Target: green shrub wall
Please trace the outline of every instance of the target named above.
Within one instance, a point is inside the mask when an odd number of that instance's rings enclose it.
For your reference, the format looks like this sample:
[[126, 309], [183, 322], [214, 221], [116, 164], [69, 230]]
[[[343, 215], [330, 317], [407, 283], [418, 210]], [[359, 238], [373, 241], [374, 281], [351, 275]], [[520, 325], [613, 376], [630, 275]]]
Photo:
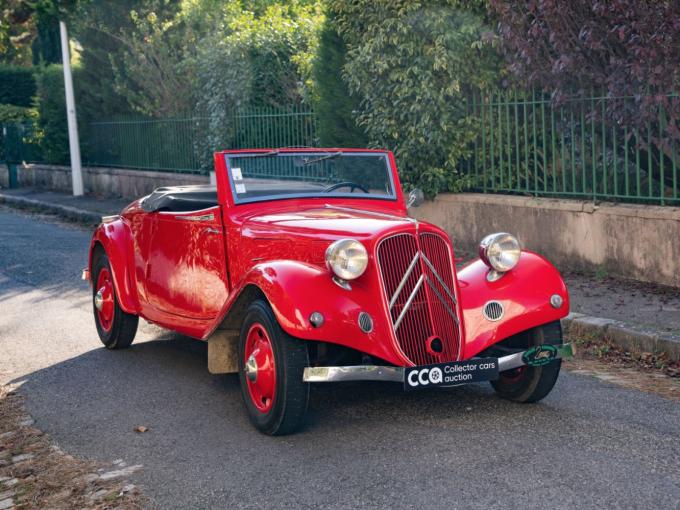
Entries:
[[36, 81], [33, 69], [22, 67], [4, 65], [0, 65], [0, 104], [7, 104], [24, 107], [28, 107], [32, 106], [34, 97], [36, 93]]

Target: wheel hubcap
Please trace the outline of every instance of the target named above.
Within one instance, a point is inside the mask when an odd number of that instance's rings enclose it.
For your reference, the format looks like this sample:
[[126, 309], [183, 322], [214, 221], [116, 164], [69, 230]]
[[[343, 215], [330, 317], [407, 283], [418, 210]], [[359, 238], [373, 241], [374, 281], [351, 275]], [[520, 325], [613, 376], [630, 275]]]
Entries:
[[99, 312], [100, 311], [101, 311], [103, 307], [104, 300], [103, 296], [104, 288], [100, 289], [99, 290], [95, 296], [94, 301], [95, 306]]
[[99, 324], [103, 330], [108, 331], [111, 329], [114, 317], [115, 310], [113, 286], [110, 273], [107, 268], [102, 268], [98, 275], [96, 288], [99, 289], [94, 297], [94, 305], [96, 310], [96, 314]]
[[246, 367], [245, 368], [248, 379], [253, 382], [257, 382], [257, 372], [258, 370], [257, 363], [254, 356], [252, 354], [248, 359], [246, 363]]
[[276, 390], [276, 371], [272, 344], [266, 329], [261, 324], [257, 323], [252, 325], [247, 335], [244, 355], [246, 380], [249, 395], [252, 403], [262, 413], [268, 412], [273, 406]]

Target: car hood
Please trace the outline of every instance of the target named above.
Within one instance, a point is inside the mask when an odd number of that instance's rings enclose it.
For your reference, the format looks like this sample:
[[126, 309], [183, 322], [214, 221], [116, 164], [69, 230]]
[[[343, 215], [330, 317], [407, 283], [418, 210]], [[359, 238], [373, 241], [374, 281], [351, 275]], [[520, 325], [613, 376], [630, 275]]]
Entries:
[[351, 237], [361, 240], [373, 238], [388, 231], [412, 227], [414, 221], [408, 217], [373, 211], [337, 206], [326, 206], [301, 210], [273, 212], [264, 214], [257, 214], [245, 220], [242, 226], [244, 235], [252, 235], [258, 237], [308, 237], [316, 239], [323, 238], [327, 240], [344, 237]]

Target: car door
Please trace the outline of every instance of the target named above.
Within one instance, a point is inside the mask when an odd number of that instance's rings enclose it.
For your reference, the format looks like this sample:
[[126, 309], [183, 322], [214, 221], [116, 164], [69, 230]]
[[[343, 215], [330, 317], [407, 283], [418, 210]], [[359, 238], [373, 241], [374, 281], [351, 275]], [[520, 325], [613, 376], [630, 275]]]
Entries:
[[220, 211], [219, 206], [199, 211], [181, 212], [158, 212], [154, 214], [154, 226], [148, 254], [145, 283], [145, 288], [148, 301], [152, 307], [162, 312], [197, 319], [212, 319], [217, 315], [227, 298], [228, 293], [225, 252], [224, 233], [220, 219]]

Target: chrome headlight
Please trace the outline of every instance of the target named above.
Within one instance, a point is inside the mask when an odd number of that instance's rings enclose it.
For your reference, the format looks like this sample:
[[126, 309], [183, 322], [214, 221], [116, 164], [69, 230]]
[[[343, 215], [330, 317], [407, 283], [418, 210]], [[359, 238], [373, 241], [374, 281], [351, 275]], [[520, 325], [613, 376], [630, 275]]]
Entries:
[[506, 272], [512, 269], [518, 263], [521, 252], [521, 248], [519, 242], [515, 236], [507, 233], [497, 233], [486, 236], [481, 242], [479, 248], [479, 254], [482, 261], [497, 272]]
[[363, 274], [366, 269], [368, 262], [368, 253], [362, 243], [353, 239], [342, 239], [334, 242], [327, 248], [325, 256], [327, 267], [339, 278], [343, 280], [352, 280], [357, 278]]

